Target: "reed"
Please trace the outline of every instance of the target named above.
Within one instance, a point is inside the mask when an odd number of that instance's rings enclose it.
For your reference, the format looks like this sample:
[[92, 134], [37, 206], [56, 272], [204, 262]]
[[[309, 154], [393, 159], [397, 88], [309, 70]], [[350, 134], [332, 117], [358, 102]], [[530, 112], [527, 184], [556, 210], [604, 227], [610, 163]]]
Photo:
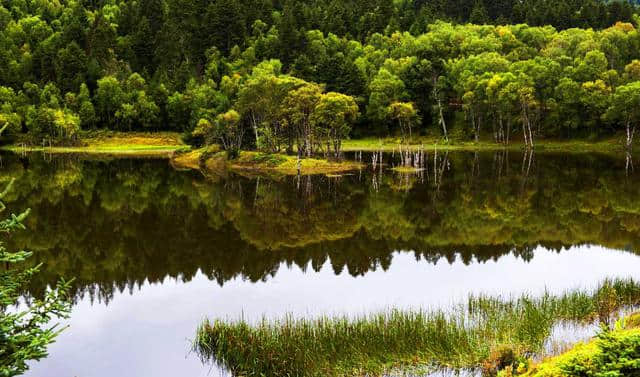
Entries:
[[295, 318], [290, 316], [274, 321], [263, 320], [256, 324], [240, 321], [231, 322], [205, 320], [198, 329], [194, 348], [204, 360], [212, 360], [238, 376], [365, 376], [381, 375], [390, 371], [425, 371], [439, 368], [486, 369], [504, 367], [504, 360], [491, 360], [497, 358], [505, 358], [504, 354], [526, 357], [541, 352], [555, 324], [588, 324], [599, 320], [605, 321], [624, 308], [637, 306], [640, 302], [640, 283], [630, 279], [605, 281], [592, 291], [575, 290], [559, 295], [544, 294], [540, 297], [525, 295], [512, 298], [477, 296], [469, 297], [467, 301], [448, 310], [391, 311], [354, 318], [342, 317], [322, 317], [314, 319]]

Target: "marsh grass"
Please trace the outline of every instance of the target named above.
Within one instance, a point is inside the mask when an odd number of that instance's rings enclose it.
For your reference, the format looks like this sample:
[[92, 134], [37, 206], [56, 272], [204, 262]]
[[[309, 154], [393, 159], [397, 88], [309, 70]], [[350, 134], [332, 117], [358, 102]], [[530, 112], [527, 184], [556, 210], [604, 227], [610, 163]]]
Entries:
[[637, 306], [640, 302], [640, 283], [633, 280], [604, 281], [593, 291], [576, 290], [559, 295], [545, 294], [539, 297], [524, 295], [513, 298], [478, 296], [469, 297], [466, 302], [447, 310], [392, 311], [354, 318], [342, 317], [323, 317], [315, 319], [301, 319], [290, 316], [274, 321], [263, 320], [255, 325], [242, 321], [231, 322], [205, 320], [198, 329], [194, 349], [205, 360], [212, 360], [236, 375], [244, 376], [375, 376], [390, 371], [424, 371], [444, 368], [484, 370], [488, 372], [501, 368], [521, 357], [530, 357], [542, 351], [556, 324], [585, 324], [600, 320], [608, 322], [611, 315], [624, 308]]

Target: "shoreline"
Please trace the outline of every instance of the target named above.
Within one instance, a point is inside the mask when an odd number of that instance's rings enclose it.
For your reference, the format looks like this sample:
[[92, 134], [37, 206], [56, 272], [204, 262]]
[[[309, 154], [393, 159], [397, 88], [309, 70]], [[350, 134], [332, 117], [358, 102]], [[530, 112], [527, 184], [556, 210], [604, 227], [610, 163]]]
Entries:
[[[0, 146], [0, 151], [20, 153], [76, 154], [81, 155], [132, 158], [165, 158], [170, 160], [172, 165], [179, 169], [192, 169], [218, 172], [225, 170], [250, 175], [298, 175], [297, 157], [281, 153], [267, 153], [252, 151], [242, 151], [238, 158], [227, 160], [226, 152], [222, 152], [215, 146], [195, 149], [182, 141], [180, 134], [173, 132], [87, 132], [80, 140], [81, 145], [71, 146], [29, 146], [24, 143], [17, 143]], [[617, 137], [598, 141], [574, 140], [540, 140], [534, 147], [533, 151], [544, 153], [569, 153], [574, 154], [593, 153], [623, 156], [627, 153]], [[492, 141], [451, 141], [447, 143], [434, 138], [414, 138], [408, 146], [409, 150], [416, 151], [422, 149], [426, 151], [493, 152], [506, 151], [521, 152], [526, 150], [521, 142], [515, 142], [508, 145], [498, 144]], [[300, 159], [300, 174], [338, 174], [356, 170], [363, 167], [363, 163], [348, 160], [337, 162], [318, 157]], [[399, 151], [400, 145], [400, 138], [386, 138], [382, 139], [364, 138], [343, 141], [343, 151], [347, 153], [380, 151], [385, 152]], [[639, 146], [631, 152], [638, 152]]]
[[79, 145], [67, 146], [51, 146], [31, 145], [18, 141], [14, 143], [0, 146], [0, 151], [7, 151], [17, 153], [27, 153], [40, 152], [54, 154], [74, 154], [119, 156], [134, 157], [168, 157], [176, 151], [191, 148], [182, 141], [178, 133], [170, 132], [88, 132], [80, 137]]
[[[147, 133], [132, 132], [131, 134], [124, 132], [90, 134], [80, 139], [83, 145], [71, 146], [50, 146], [30, 145], [19, 142], [0, 146], [0, 150], [34, 152], [45, 151], [53, 153], [103, 153], [107, 152], [120, 153], [128, 153], [136, 151], [172, 151], [192, 147], [182, 141], [178, 133], [169, 132]], [[408, 145], [408, 149], [415, 150], [422, 148], [430, 150], [435, 149], [446, 151], [487, 151], [510, 150], [525, 150], [524, 144], [519, 140], [508, 144], [500, 144], [493, 141], [482, 140], [477, 142], [461, 140], [451, 140], [447, 142], [440, 139], [419, 137], [411, 140]], [[610, 138], [594, 141], [589, 141], [582, 139], [569, 140], [543, 139], [534, 144], [534, 151], [583, 152], [625, 152], [625, 148], [618, 138]], [[402, 147], [406, 149], [406, 145], [402, 145], [400, 138], [379, 138], [348, 139], [343, 141], [343, 152], [370, 151], [392, 151]], [[640, 146], [634, 146], [633, 151], [639, 150]]]
[[146, 147], [144, 146], [122, 146], [105, 148], [87, 147], [24, 147], [11, 145], [0, 147], [0, 151], [19, 153], [38, 153], [38, 152], [61, 155], [66, 154], [101, 155], [131, 157], [160, 157], [169, 158], [172, 153], [187, 148], [185, 145], [174, 145]]
[[[436, 149], [440, 151], [466, 151], [470, 152], [497, 151], [526, 151], [524, 144], [519, 141], [508, 144], [500, 144], [493, 141], [482, 140], [478, 142], [470, 141], [452, 141], [446, 142], [442, 140], [431, 138], [416, 138], [409, 143], [408, 148], [415, 151], [422, 148], [429, 151]], [[538, 152], [585, 153], [613, 153], [617, 154], [626, 152], [624, 146], [615, 138], [594, 141], [589, 141], [581, 139], [569, 140], [540, 140], [534, 144], [533, 151]], [[362, 139], [352, 139], [343, 141], [343, 152], [355, 152], [359, 151], [368, 152], [378, 151], [391, 152], [401, 147], [406, 148], [398, 138], [387, 138], [381, 139], [366, 138]], [[639, 151], [640, 147], [634, 146], [633, 152]]]

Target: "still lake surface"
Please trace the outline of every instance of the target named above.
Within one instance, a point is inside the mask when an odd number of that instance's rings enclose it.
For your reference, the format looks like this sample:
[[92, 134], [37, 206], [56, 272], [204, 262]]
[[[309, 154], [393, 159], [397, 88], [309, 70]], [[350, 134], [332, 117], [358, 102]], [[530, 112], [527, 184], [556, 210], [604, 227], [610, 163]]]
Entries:
[[[492, 153], [431, 153], [423, 170], [417, 174], [401, 174], [386, 167], [367, 168], [339, 177], [318, 176], [269, 178], [175, 170], [167, 160], [82, 158], [77, 156], [3, 155], [0, 181], [17, 180], [6, 201], [10, 210], [33, 209], [26, 223], [31, 231], [18, 233], [8, 245], [36, 251], [32, 263], [44, 263], [26, 296], [38, 296], [61, 277], [73, 278], [74, 308], [66, 330], [50, 348], [50, 357], [33, 365], [27, 376], [61, 377], [142, 376], [216, 376], [221, 373], [189, 351], [197, 327], [204, 317], [257, 320], [284, 316], [359, 315], [392, 308], [446, 308], [464, 300], [470, 294], [512, 295], [593, 287], [606, 278], [640, 276], [640, 172], [633, 172], [624, 157], [593, 155]], [[389, 163], [396, 156], [386, 155], [382, 160]]]

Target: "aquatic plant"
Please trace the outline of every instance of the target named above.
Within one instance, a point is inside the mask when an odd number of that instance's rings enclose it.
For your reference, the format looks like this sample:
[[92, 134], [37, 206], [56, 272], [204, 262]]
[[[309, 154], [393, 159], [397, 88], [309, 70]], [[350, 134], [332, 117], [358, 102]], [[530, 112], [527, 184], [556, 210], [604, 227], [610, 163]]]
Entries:
[[220, 320], [205, 320], [198, 329], [194, 348], [203, 359], [216, 362], [236, 375], [249, 376], [328, 376], [379, 375], [393, 370], [410, 371], [415, 374], [438, 368], [484, 369], [488, 373], [493, 373], [511, 363], [543, 351], [554, 326], [592, 323], [598, 320], [608, 322], [610, 316], [624, 308], [640, 304], [640, 283], [630, 279], [605, 281], [592, 291], [578, 290], [558, 295], [545, 294], [540, 297], [525, 295], [513, 298], [478, 296], [469, 297], [466, 302], [447, 310], [397, 310], [353, 318], [343, 317], [322, 317], [315, 319], [294, 318], [290, 316], [274, 321], [263, 320], [255, 325], [244, 320], [228, 322]]

